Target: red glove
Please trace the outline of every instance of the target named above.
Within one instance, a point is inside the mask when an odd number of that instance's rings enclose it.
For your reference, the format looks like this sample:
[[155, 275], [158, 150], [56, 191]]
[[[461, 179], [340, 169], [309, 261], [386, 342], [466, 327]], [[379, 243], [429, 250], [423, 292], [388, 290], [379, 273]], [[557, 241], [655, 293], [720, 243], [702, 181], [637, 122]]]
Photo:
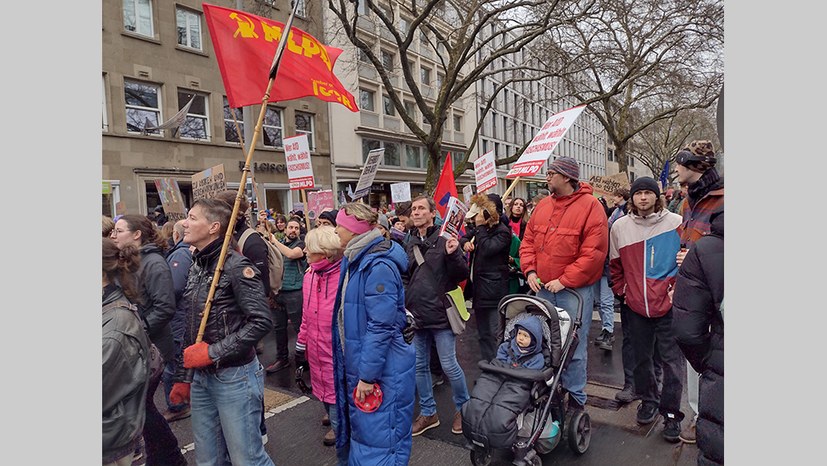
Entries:
[[190, 389], [191, 385], [187, 383], [175, 383], [172, 388], [169, 396], [171, 404], [176, 404], [189, 403], [190, 399]]
[[184, 368], [199, 368], [211, 365], [213, 363], [208, 354], [208, 349], [209, 345], [205, 342], [199, 342], [184, 349], [183, 354]]

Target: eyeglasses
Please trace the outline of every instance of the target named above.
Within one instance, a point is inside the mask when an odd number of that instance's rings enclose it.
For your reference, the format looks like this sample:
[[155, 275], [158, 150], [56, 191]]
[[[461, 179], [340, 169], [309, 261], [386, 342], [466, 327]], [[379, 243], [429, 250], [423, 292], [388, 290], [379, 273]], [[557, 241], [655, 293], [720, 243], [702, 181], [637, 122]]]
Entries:
[[112, 232], [113, 236], [114, 235], [131, 232], [131, 230], [118, 229], [114, 229]]
[[558, 173], [554, 172], [547, 172], [546, 174], [546, 178], [549, 179], [553, 178], [554, 175]]

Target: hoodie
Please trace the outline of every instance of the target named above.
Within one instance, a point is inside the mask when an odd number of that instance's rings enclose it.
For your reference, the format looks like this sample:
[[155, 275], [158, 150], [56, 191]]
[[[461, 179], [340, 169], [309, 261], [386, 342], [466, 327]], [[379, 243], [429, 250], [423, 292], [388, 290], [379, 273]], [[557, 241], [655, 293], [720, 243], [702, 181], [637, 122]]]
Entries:
[[[542, 327], [539, 319], [535, 316], [529, 316], [515, 324], [512, 337], [499, 346], [496, 358], [507, 363], [510, 367], [522, 367], [530, 369], [537, 369], [541, 370], [545, 367], [545, 362], [542, 350]], [[531, 336], [531, 342], [527, 348], [521, 349], [517, 343], [517, 334], [520, 329], [527, 331]]]

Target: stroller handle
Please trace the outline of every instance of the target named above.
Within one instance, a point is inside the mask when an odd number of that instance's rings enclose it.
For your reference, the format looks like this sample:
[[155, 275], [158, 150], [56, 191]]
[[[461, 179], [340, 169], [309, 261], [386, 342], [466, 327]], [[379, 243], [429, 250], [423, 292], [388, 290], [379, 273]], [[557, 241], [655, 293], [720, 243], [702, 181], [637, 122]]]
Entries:
[[[565, 288], [557, 293], [567, 292], [572, 294], [576, 298], [577, 304], [577, 310], [576, 315], [574, 320], [578, 325], [582, 324], [583, 304], [583, 299], [579, 292], [574, 289], [570, 288]], [[538, 297], [536, 292], [529, 290], [525, 295], [531, 296]], [[511, 296], [517, 296], [515, 295], [508, 295], [502, 299], [504, 300]]]

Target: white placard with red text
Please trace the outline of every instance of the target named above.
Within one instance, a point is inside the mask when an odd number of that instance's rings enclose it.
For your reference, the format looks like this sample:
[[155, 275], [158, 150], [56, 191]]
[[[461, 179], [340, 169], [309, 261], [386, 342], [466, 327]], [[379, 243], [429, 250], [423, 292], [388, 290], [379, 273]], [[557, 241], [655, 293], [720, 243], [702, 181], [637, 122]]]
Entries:
[[285, 153], [286, 165], [288, 173], [289, 184], [291, 190], [312, 189], [315, 185], [308, 140], [306, 134], [303, 134], [283, 139]]
[[497, 176], [494, 151], [493, 150], [477, 158], [474, 162], [474, 169], [477, 193], [481, 193], [497, 185]]
[[538, 173], [567, 131], [585, 108], [584, 104], [563, 111], [551, 116], [536, 135], [505, 177], [509, 179], [526, 176], [532, 176]]

